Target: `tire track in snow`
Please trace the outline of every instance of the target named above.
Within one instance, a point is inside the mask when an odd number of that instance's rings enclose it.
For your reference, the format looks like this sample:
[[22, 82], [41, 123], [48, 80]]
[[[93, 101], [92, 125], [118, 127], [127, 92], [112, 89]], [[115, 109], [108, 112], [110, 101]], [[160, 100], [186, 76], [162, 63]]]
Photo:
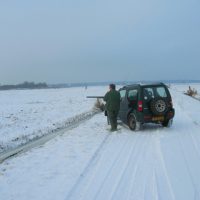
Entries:
[[[96, 165], [89, 162], [90, 168], [87, 172], [87, 176], [83, 177], [77, 181], [77, 185], [76, 183], [66, 199], [99, 199], [99, 195], [98, 194], [102, 192], [102, 189], [106, 183], [108, 179], [108, 177], [113, 178], [113, 177], [109, 175], [111, 174], [113, 169], [117, 167], [115, 166], [120, 166], [120, 160], [124, 158], [124, 151], [129, 149], [127, 143], [131, 141], [127, 138], [124, 140], [120, 140], [118, 136], [120, 136], [117, 134], [111, 134], [111, 136], [107, 142], [107, 146], [111, 145], [111, 147], [114, 141], [114, 146], [117, 145], [118, 149], [114, 152], [112, 152], [112, 147], [110, 152], [106, 151], [109, 149], [106, 149], [105, 153], [101, 146], [101, 153], [100, 157], [95, 159]], [[104, 169], [103, 174], [101, 171], [101, 175], [99, 178], [98, 174], [102, 169], [103, 168]], [[89, 187], [93, 187], [93, 191], [91, 192]], [[80, 195], [79, 191], [83, 191]], [[106, 154], [110, 155], [108, 156], [104, 155]], [[102, 193], [105, 193], [104, 189]], [[105, 164], [107, 164], [106, 167], [105, 169]], [[86, 185], [83, 184], [85, 183]]]
[[144, 196], [144, 200], [148, 200], [150, 199], [157, 200], [162, 199], [160, 195], [160, 193], [158, 187], [158, 183], [155, 169], [154, 169], [152, 174], [151, 177], [150, 181], [151, 183], [151, 190], [152, 196], [153, 197], [149, 198], [150, 194], [149, 195], [148, 191], [145, 190]]
[[[182, 154], [184, 159], [185, 165], [188, 171], [188, 175], [190, 176], [191, 182], [193, 186], [194, 190], [194, 196], [195, 200], [197, 198], [199, 200], [200, 198], [199, 192], [200, 193], [198, 189], [199, 188], [197, 184], [196, 185], [195, 177], [195, 173], [193, 176], [191, 166], [188, 161], [188, 156], [186, 156], [185, 149], [183, 146], [182, 142], [180, 137], [178, 138]], [[200, 164], [199, 165], [200, 167]]]
[[[160, 152], [160, 150], [157, 146], [157, 141], [159, 138], [158, 136], [149, 134], [151, 135], [146, 135], [142, 140], [142, 142], [146, 143], [145, 145], [140, 147], [139, 149], [141, 150], [138, 155], [141, 156], [141, 161], [137, 164], [139, 169], [137, 173], [135, 178], [136, 180], [135, 184], [132, 186], [131, 193], [128, 199], [140, 200], [141, 199], [146, 200], [153, 199], [151, 200], [162, 199], [168, 199], [166, 200], [174, 199], [168, 196], [167, 194], [167, 198], [163, 198], [160, 193], [158, 179], [156, 172], [160, 172], [162, 168], [160, 166], [160, 160], [158, 152]], [[165, 186], [166, 188], [166, 183]]]
[[200, 142], [200, 138], [199, 140], [197, 137], [195, 139], [194, 134], [192, 134], [189, 130], [189, 134], [191, 138], [193, 145], [194, 148], [199, 160], [200, 160], [200, 144], [199, 146]]
[[[129, 161], [126, 166], [126, 167], [123, 172], [123, 175], [119, 181], [115, 191], [113, 194], [111, 199], [114, 200], [118, 198], [121, 199], [125, 199], [127, 200], [132, 199], [132, 195], [131, 193], [133, 189], [135, 181], [135, 179], [134, 179], [138, 171], [138, 165], [140, 161], [141, 163], [142, 157], [137, 155], [143, 151], [144, 153], [145, 148], [143, 147], [147, 144], [147, 140], [146, 140], [141, 143], [141, 141], [137, 138], [133, 138], [137, 140], [136, 141], [134, 147], [133, 149], [132, 147], [132, 153], [131, 151]], [[127, 181], [129, 181], [128, 187], [127, 186]], [[131, 170], [131, 174], [130, 172]]]
[[[160, 143], [160, 139], [159, 142], [157, 141], [156, 149], [157, 155], [157, 159], [158, 159], [156, 163], [156, 169], [158, 166], [162, 169], [158, 170], [156, 170], [156, 173], [155, 173], [157, 185], [159, 185], [158, 183], [159, 178], [157, 177], [159, 177], [158, 172], [159, 172], [164, 175], [166, 182], [166, 186], [167, 184], [166, 188], [169, 192], [169, 194], [172, 200], [176, 200], [172, 184], [171, 183], [170, 176], [169, 176], [166, 164], [164, 158], [162, 151], [161, 145]], [[161, 196], [160, 194], [159, 196]]]
[[[196, 151], [198, 155], [198, 156], [200, 160], [200, 145], [197, 144], [200, 144], [200, 137], [195, 137], [194, 139], [194, 134], [191, 133], [191, 129], [188, 129], [188, 135], [189, 133], [191, 137]], [[186, 120], [190, 122], [190, 127], [192, 127], [191, 123], [193, 123], [197, 126], [199, 127], [200, 125], [199, 126], [198, 122], [194, 121], [190, 115], [184, 110], [183, 106], [179, 103], [178, 106], [179, 104], [179, 108], [181, 111], [182, 115], [184, 115], [184, 117], [188, 119]]]
[[107, 134], [95, 152], [91, 158], [81, 174], [80, 175], [76, 182], [73, 186], [69, 193], [68, 194], [66, 200], [68, 200], [72, 198], [72, 196], [79, 186], [83, 181], [84, 178], [90, 170], [91, 167], [94, 163], [98, 155], [107, 141], [110, 136], [110, 134]]
[[[140, 146], [141, 148], [141, 144], [137, 141], [136, 140], [135, 144], [132, 149], [130, 153], [128, 162], [127, 162], [124, 170], [123, 171], [122, 175], [121, 175], [119, 180], [115, 189], [115, 193], [113, 193], [110, 199], [113, 200], [115, 200], [120, 194], [117, 193], [121, 193], [121, 187], [122, 189], [125, 185], [126, 187], [127, 180], [134, 180], [133, 178], [135, 175], [137, 171], [138, 167], [137, 166], [138, 161], [139, 163], [139, 159], [136, 159], [135, 161], [134, 157], [139, 153], [139, 148], [136, 148]], [[132, 174], [133, 177], [131, 179], [128, 171], [132, 168], [136, 169], [134, 171]], [[129, 189], [127, 186], [126, 190], [127, 188], [129, 192], [128, 191], [128, 195], [126, 191], [127, 197], [126, 199], [129, 199], [128, 196], [130, 194], [130, 190], [131, 186], [130, 184]], [[124, 193], [125, 193], [124, 189], [123, 192]], [[135, 165], [135, 168], [134, 167]]]
[[[178, 170], [175, 176], [170, 178], [169, 179], [173, 187], [172, 188], [176, 190], [176, 187], [178, 190], [174, 192], [177, 198], [187, 199], [186, 197], [190, 196], [190, 199], [196, 199], [194, 198], [200, 199], [198, 190], [199, 186], [198, 173], [200, 165], [199, 158], [199, 151], [198, 142], [199, 144], [198, 127], [199, 127], [197, 123], [195, 123], [194, 118], [196, 111], [194, 110], [187, 109], [185, 102], [186, 98], [182, 100], [181, 95], [175, 95], [176, 115], [179, 125], [177, 131], [175, 128], [175, 132], [174, 139], [170, 141], [173, 142], [172, 149], [176, 151], [175, 154], [177, 156], [172, 155], [174, 162], [174, 169], [170, 169], [169, 160], [167, 160], [165, 167], [170, 175], [173, 176], [176, 168]], [[185, 187], [187, 193], [180, 191], [180, 187]], [[181, 182], [178, 185], [178, 181], [183, 181]], [[167, 168], [167, 164], [169, 168], [169, 172]], [[185, 194], [185, 196], [182, 195]]]
[[[153, 140], [157, 139], [155, 137], [150, 135], [149, 138], [148, 146], [146, 150], [148, 152], [145, 161], [144, 165], [146, 165], [147, 162], [148, 164], [148, 171], [147, 171], [145, 176], [147, 180], [151, 180], [147, 182], [146, 182], [144, 186], [143, 195], [142, 199], [146, 200], [151, 199], [158, 200], [158, 196], [159, 196], [157, 188], [157, 183], [155, 175], [156, 168], [155, 167], [155, 162], [157, 159], [157, 155], [155, 155], [156, 149], [155, 141]], [[150, 154], [154, 155], [154, 159], [150, 159], [149, 153]], [[151, 184], [148, 183], [150, 182]]]
[[[152, 171], [149, 171], [145, 173], [144, 168], [148, 162], [148, 158], [149, 154], [147, 153], [149, 144], [151, 145], [151, 140], [149, 143], [149, 137], [146, 135], [131, 135], [127, 136], [121, 144], [115, 144], [118, 148], [117, 152], [113, 156], [111, 155], [112, 151], [108, 152], [108, 147], [113, 148], [109, 145], [117, 138], [113, 139], [116, 135], [112, 135], [109, 139], [104, 147], [104, 150], [102, 151], [99, 159], [96, 160], [97, 164], [90, 168], [90, 170], [84, 178], [78, 184], [72, 192], [70, 197], [65, 199], [74, 199], [78, 200], [82, 199], [87, 200], [94, 199], [98, 200], [103, 199], [107, 199], [111, 200], [118, 199], [133, 199], [133, 196], [137, 197], [139, 194], [139, 199], [144, 199], [145, 193], [145, 175]], [[142, 192], [140, 189], [139, 193], [134, 189], [139, 187], [135, 187], [138, 183], [138, 177], [136, 177], [137, 173], [141, 174], [143, 178], [140, 182], [142, 188]], [[110, 165], [104, 165], [108, 163], [106, 161], [110, 156]], [[103, 174], [99, 170], [107, 170]], [[155, 189], [154, 196], [158, 196]], [[106, 157], [106, 152], [108, 154]]]
[[[120, 154], [118, 158], [114, 161], [112, 166], [109, 170], [108, 175], [106, 175], [104, 180], [101, 185], [98, 192], [96, 194], [95, 199], [98, 200], [105, 199], [105, 196], [107, 200], [117, 199], [116, 198], [114, 195], [115, 195], [117, 191], [120, 191], [119, 187], [122, 180], [124, 178], [127, 171], [131, 163], [132, 158], [134, 149], [135, 149], [137, 141], [132, 142], [128, 137], [126, 140], [120, 151]], [[110, 185], [111, 182], [113, 186], [111, 189], [108, 189]], [[126, 155], [125, 157], [123, 156]], [[120, 165], [123, 164], [122, 166]], [[118, 172], [117, 174], [115, 173]], [[122, 161], [123, 159], [123, 163]]]
[[[127, 195], [127, 199], [129, 200], [136, 199], [144, 199], [146, 184], [145, 178], [148, 173], [148, 171], [146, 170], [144, 170], [145, 164], [147, 158], [149, 141], [149, 136], [145, 135], [141, 135], [143, 136], [141, 137], [136, 138], [139, 139], [140, 143], [138, 150], [139, 150], [135, 155], [136, 164], [138, 164], [135, 167], [135, 171], [133, 172], [129, 190]], [[140, 187], [137, 186], [140, 185]], [[139, 177], [141, 178], [138, 178]]]
[[[112, 165], [111, 160], [111, 159], [108, 160], [106, 156], [104, 155], [108, 153], [107, 150], [105, 152], [106, 147], [105, 146], [103, 150], [102, 148], [101, 156], [100, 154], [99, 159], [97, 157], [95, 165], [91, 169], [89, 173], [87, 173], [91, 176], [85, 177], [87, 178], [83, 181], [86, 183], [87, 181], [87, 184], [82, 195], [84, 198], [84, 195], [87, 195], [87, 192], [91, 189], [89, 188], [94, 186], [93, 185], [98, 181], [99, 183], [99, 181], [96, 176], [104, 167], [105, 170], [105, 166], [102, 166], [102, 163], [108, 163], [108, 167], [110, 165]], [[113, 142], [114, 142], [115, 138], [112, 133], [112, 136], [107, 143], [107, 145]], [[118, 148], [117, 153], [116, 151], [114, 155], [111, 155], [116, 159], [118, 154], [120, 153], [120, 149], [122, 148]], [[109, 168], [109, 167], [106, 168], [107, 171], [105, 171], [102, 177], [99, 178], [103, 180], [104, 176], [105, 178], [108, 172]], [[121, 140], [117, 140], [117, 146], [120, 147], [124, 144], [123, 143]], [[95, 184], [96, 191], [100, 187], [101, 181], [98, 186], [98, 188]], [[81, 188], [81, 183], [80, 186]], [[74, 199], [76, 199], [75, 197]]]

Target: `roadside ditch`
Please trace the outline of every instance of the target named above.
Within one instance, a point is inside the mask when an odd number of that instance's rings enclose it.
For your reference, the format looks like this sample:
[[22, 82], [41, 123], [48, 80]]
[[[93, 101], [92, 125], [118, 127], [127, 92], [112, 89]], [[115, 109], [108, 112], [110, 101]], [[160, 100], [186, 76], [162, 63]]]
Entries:
[[28, 141], [27, 143], [23, 144], [20, 145], [11, 149], [8, 149], [0, 154], [0, 163], [1, 163], [7, 159], [15, 156], [19, 154], [27, 151], [33, 148], [40, 146], [44, 144], [50, 140], [56, 137], [64, 134], [68, 131], [75, 128], [81, 124], [82, 123], [90, 119], [95, 115], [101, 112], [99, 109], [92, 109], [92, 110], [75, 116], [67, 120], [64, 127], [59, 128], [52, 132], [47, 134], [40, 137], [37, 137], [33, 139]]

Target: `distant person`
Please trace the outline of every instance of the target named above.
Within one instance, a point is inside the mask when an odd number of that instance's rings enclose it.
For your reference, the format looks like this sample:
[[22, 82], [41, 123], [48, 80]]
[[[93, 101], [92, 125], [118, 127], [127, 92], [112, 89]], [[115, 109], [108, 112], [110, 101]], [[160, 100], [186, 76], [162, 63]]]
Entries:
[[110, 84], [109, 87], [109, 91], [105, 94], [104, 99], [104, 100], [106, 103], [106, 109], [109, 121], [111, 125], [111, 131], [116, 131], [117, 129], [117, 117], [119, 112], [120, 106], [120, 94], [117, 90], [116, 92], [116, 86], [114, 84]]

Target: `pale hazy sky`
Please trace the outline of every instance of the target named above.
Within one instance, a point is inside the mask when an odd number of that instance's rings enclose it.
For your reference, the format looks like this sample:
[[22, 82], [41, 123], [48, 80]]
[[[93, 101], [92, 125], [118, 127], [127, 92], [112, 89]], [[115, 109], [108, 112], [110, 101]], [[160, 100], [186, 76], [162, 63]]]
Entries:
[[189, 79], [200, 79], [200, 0], [194, 0], [81, 0], [16, 0], [0, 1], [0, 84], [6, 84], [19, 83], [25, 81], [44, 81], [48, 83], [110, 81], [134, 80]]

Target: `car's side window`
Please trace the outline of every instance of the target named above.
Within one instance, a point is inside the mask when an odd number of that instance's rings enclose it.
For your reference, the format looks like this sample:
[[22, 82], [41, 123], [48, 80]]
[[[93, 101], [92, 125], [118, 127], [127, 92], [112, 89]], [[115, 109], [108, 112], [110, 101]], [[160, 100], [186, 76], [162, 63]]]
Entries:
[[138, 90], [136, 89], [131, 89], [133, 90], [129, 90], [128, 95], [128, 99], [131, 100], [137, 100]]
[[163, 98], [167, 97], [167, 95], [166, 91], [164, 87], [158, 87], [157, 86], [156, 91], [159, 97], [165, 97]]
[[126, 90], [120, 90], [120, 95], [122, 101], [125, 97], [126, 95]]

